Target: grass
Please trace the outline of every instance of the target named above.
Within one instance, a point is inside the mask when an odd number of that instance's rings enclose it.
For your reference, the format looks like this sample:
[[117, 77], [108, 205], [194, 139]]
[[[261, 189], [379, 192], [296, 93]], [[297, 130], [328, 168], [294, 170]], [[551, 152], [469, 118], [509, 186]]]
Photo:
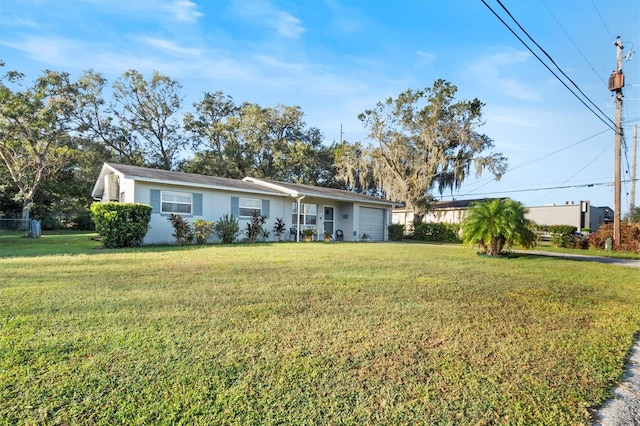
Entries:
[[624, 252], [608, 251], [601, 249], [592, 248], [586, 249], [562, 248], [553, 246], [550, 242], [539, 242], [533, 250], [539, 250], [553, 252], [565, 253], [592, 256], [598, 256], [625, 259], [633, 259], [637, 260], [640, 259], [640, 255], [632, 252]]
[[[52, 236], [52, 247], [59, 237], [64, 255], [52, 255], [48, 240], [21, 240], [20, 255], [6, 254], [7, 238], [0, 245], [0, 424], [417, 424], [589, 424], [591, 409], [605, 400], [623, 372], [625, 359], [640, 325], [640, 283], [636, 269], [542, 257], [491, 259], [476, 257], [474, 249], [412, 244], [293, 243], [172, 248], [153, 247], [130, 250], [102, 250], [84, 234]], [[27, 246], [43, 244], [44, 256], [27, 255], [38, 250]]]

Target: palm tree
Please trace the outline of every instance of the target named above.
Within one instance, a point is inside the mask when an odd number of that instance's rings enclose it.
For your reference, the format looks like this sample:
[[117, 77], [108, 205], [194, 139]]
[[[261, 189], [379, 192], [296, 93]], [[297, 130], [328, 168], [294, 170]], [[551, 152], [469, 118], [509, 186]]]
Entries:
[[504, 247], [515, 244], [525, 248], [530, 248], [535, 245], [536, 235], [530, 228], [531, 222], [523, 216], [529, 211], [519, 202], [509, 199], [493, 199], [473, 204], [466, 214], [462, 222], [462, 234], [463, 242], [470, 245], [479, 244], [488, 256], [497, 256], [501, 254]]

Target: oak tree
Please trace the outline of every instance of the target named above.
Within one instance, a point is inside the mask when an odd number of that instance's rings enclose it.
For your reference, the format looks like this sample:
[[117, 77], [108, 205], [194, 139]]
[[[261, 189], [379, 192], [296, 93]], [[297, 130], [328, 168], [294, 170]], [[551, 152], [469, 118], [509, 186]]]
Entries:
[[486, 135], [477, 130], [482, 124], [482, 108], [484, 104], [477, 99], [459, 101], [454, 98], [458, 88], [447, 81], [437, 80], [432, 87], [421, 90], [407, 90], [395, 98], [389, 98], [383, 102], [378, 102], [375, 108], [366, 111], [358, 116], [374, 143], [359, 149], [357, 155], [347, 151], [338, 161], [338, 177], [351, 186], [358, 184], [366, 191], [373, 183], [390, 199], [403, 202], [418, 216], [425, 214], [434, 193], [457, 189], [469, 175], [473, 165], [477, 176], [487, 169], [498, 178], [506, 171], [506, 159], [499, 153], [492, 152], [493, 141]]
[[72, 114], [76, 106], [76, 92], [74, 84], [70, 83], [68, 74], [45, 70], [30, 88], [21, 89], [22, 74], [10, 70], [0, 80], [0, 155], [17, 190], [16, 197], [22, 204], [22, 219], [28, 219], [34, 202], [34, 196], [44, 181], [55, 174], [64, 167], [77, 152], [77, 139], [73, 137]]

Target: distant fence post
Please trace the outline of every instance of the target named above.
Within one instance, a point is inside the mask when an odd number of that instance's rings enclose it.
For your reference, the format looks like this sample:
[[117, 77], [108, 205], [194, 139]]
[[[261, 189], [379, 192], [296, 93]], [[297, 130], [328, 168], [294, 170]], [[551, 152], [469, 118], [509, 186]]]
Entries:
[[41, 235], [41, 225], [39, 220], [31, 220], [30, 223], [30, 228], [29, 237], [34, 238], [39, 238]]

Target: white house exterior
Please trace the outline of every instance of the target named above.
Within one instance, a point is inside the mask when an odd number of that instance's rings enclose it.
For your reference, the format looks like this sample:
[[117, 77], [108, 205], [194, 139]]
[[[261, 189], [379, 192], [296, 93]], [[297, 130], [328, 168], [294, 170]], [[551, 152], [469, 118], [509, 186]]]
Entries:
[[216, 221], [227, 213], [238, 218], [241, 231], [245, 230], [252, 210], [257, 210], [268, 219], [263, 227], [270, 232], [269, 240], [277, 240], [272, 231], [277, 218], [283, 218], [287, 228], [285, 239], [299, 239], [299, 230], [314, 228], [316, 238], [321, 238], [326, 230], [335, 239], [341, 235], [344, 241], [358, 241], [365, 234], [373, 241], [388, 241], [387, 228], [391, 221], [392, 202], [348, 191], [250, 178], [240, 180], [124, 165], [104, 163], [91, 195], [95, 200], [105, 202], [109, 201], [142, 203], [153, 206], [150, 228], [142, 244], [169, 244], [174, 242], [173, 228], [167, 218], [173, 213], [180, 214], [189, 221], [197, 219]]

